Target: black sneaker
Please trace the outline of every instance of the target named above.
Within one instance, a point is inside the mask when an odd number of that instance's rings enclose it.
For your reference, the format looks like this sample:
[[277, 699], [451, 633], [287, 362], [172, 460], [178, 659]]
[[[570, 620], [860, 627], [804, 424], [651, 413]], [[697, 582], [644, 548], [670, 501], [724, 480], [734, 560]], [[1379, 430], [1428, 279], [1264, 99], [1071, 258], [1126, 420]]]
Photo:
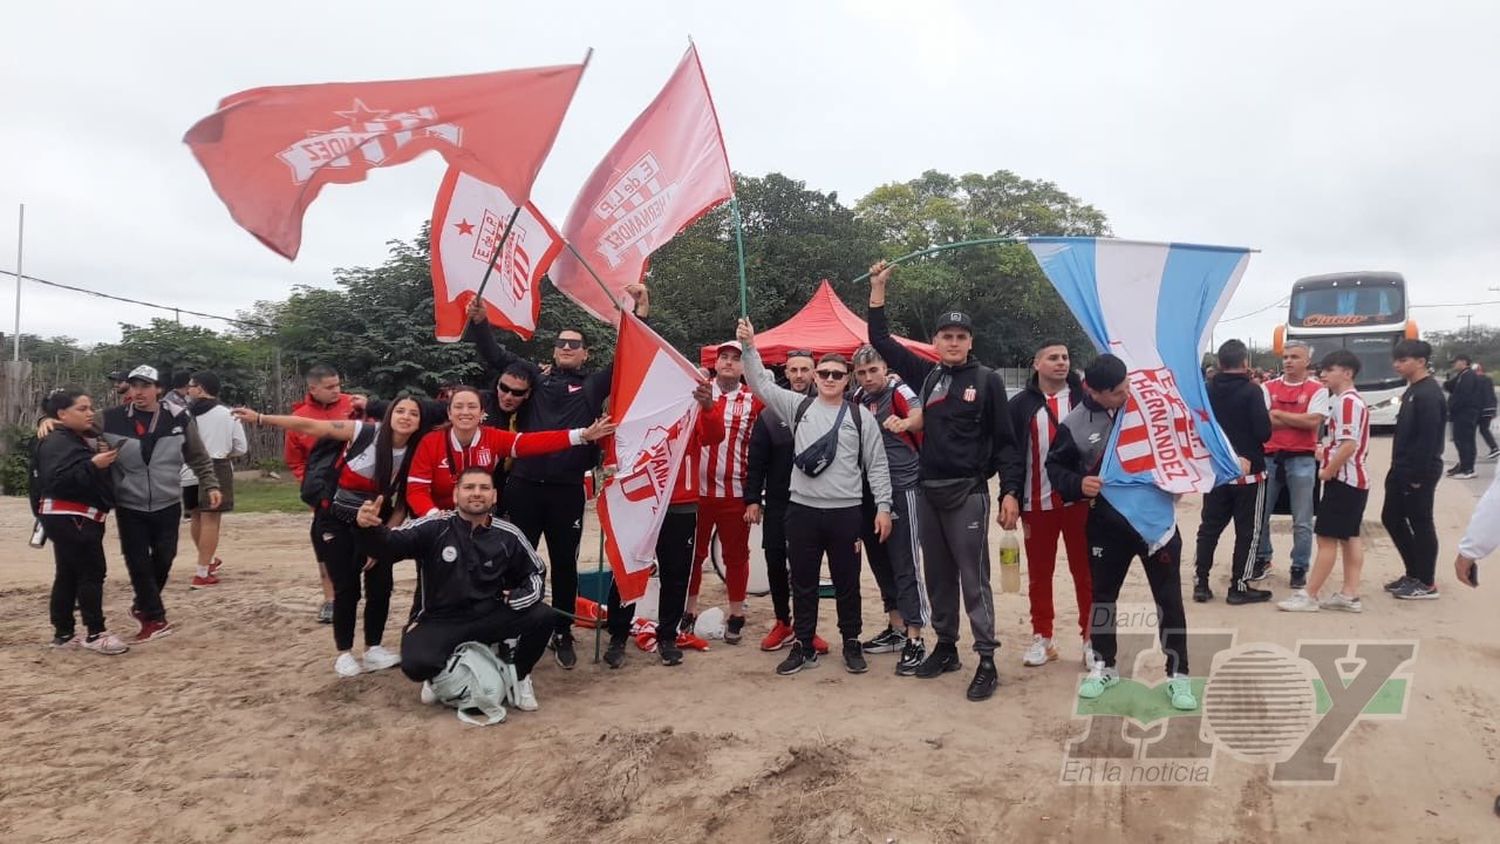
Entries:
[[1448, 477], [1454, 479], [1475, 479], [1477, 476], [1476, 472], [1472, 469], [1466, 469], [1450, 473], [1449, 473]]
[[870, 654], [887, 653], [892, 653], [902, 649], [906, 641], [904, 633], [888, 626], [885, 630], [866, 642], [862, 646], [863, 651]]
[[919, 678], [928, 679], [936, 677], [943, 673], [958, 671], [962, 668], [955, 644], [939, 642], [934, 648], [931, 653], [914, 671], [912, 675]]
[[966, 692], [967, 699], [971, 701], [982, 701], [991, 698], [999, 684], [997, 669], [992, 657], [981, 657], [978, 668]]
[[1395, 598], [1406, 600], [1431, 600], [1439, 598], [1439, 593], [1435, 585], [1424, 584], [1414, 578], [1409, 580], [1392, 593]]
[[1195, 602], [1202, 603], [1207, 602], [1212, 600], [1214, 596], [1209, 586], [1206, 577], [1195, 581], [1192, 598]]
[[849, 639], [844, 642], [843, 656], [847, 672], [855, 674], [865, 673], [868, 669], [863, 648], [857, 639]]
[[818, 663], [817, 655], [813, 648], [804, 646], [800, 642], [794, 643], [788, 656], [776, 667], [776, 673], [785, 676], [794, 674], [806, 669], [816, 668]]
[[1486, 459], [1493, 460], [1500, 459], [1500, 449], [1493, 449], [1486, 454]]
[[1289, 587], [1295, 590], [1305, 588], [1306, 584], [1306, 571], [1301, 571], [1293, 570], [1290, 575], [1289, 582]]
[[571, 633], [558, 633], [553, 636], [551, 644], [557, 664], [563, 669], [571, 670], [577, 665], [577, 658], [574, 648], [574, 640]]
[[728, 644], [736, 645], [741, 642], [743, 633], [742, 632], [746, 623], [746, 617], [732, 615], [728, 617], [724, 637], [724, 641]]
[[1252, 587], [1245, 587], [1241, 588], [1232, 588], [1226, 592], [1226, 603], [1230, 605], [1240, 605], [1265, 602], [1271, 599], [1273, 594], [1270, 590], [1265, 590]]
[[1247, 582], [1259, 582], [1266, 579], [1270, 574], [1274, 564], [1269, 560], [1256, 560], [1253, 565], [1251, 572], [1247, 578]]
[[611, 670], [621, 668], [625, 660], [625, 654], [626, 638], [611, 637], [610, 641], [603, 655], [603, 660]]
[[658, 642], [658, 654], [664, 666], [675, 666], [681, 664], [683, 659], [683, 651], [674, 643], [666, 643]]
[[916, 639], [907, 638], [904, 644], [895, 671], [898, 676], [912, 676], [922, 663], [926, 654], [924, 643], [920, 638]]
[[1408, 575], [1402, 575], [1384, 584], [1383, 589], [1390, 593], [1394, 593], [1403, 586], [1409, 580], [1413, 580]]
[[1452, 478], [1462, 470], [1456, 465], [1451, 467], [1445, 472], [1445, 476]]

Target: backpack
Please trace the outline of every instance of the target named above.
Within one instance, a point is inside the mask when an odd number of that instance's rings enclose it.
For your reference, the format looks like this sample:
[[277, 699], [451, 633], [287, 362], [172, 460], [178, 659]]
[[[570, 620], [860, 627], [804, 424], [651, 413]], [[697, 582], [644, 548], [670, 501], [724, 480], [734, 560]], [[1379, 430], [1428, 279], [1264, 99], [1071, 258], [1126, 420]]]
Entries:
[[340, 473], [348, 459], [358, 455], [373, 443], [378, 426], [368, 424], [363, 426], [354, 440], [346, 441], [328, 437], [320, 437], [309, 452], [299, 492], [300, 499], [310, 507], [320, 509], [333, 498], [337, 490]]
[[469, 641], [460, 644], [450, 657], [444, 670], [430, 680], [430, 688], [439, 703], [456, 709], [459, 721], [478, 726], [487, 726], [503, 722], [506, 716], [505, 703], [515, 704], [518, 691], [518, 682], [514, 665], [501, 660], [490, 646], [478, 642]]

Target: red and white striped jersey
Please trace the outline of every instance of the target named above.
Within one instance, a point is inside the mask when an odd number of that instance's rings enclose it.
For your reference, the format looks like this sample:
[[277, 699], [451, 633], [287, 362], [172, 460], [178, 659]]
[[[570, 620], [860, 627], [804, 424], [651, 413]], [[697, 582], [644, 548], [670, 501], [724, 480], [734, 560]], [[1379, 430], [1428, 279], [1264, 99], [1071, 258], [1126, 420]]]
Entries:
[[1352, 388], [1341, 393], [1333, 400], [1330, 415], [1327, 422], [1324, 443], [1328, 447], [1321, 465], [1327, 466], [1333, 452], [1340, 443], [1351, 441], [1356, 443], [1355, 451], [1339, 470], [1336, 479], [1354, 488], [1369, 489], [1369, 478], [1366, 468], [1366, 458], [1369, 442], [1369, 419], [1366, 403], [1356, 389]]
[[1039, 408], [1031, 419], [1028, 439], [1030, 450], [1027, 457], [1023, 509], [1027, 512], [1056, 510], [1068, 506], [1053, 488], [1045, 468], [1047, 454], [1056, 437], [1058, 422], [1072, 410], [1075, 403], [1068, 386], [1056, 393], [1045, 398], [1045, 406]]
[[699, 473], [698, 493], [701, 497], [742, 499], [751, 432], [754, 422], [765, 405], [742, 384], [733, 391], [722, 394], [715, 383], [716, 401], [707, 414], [721, 420], [725, 434], [722, 441], [704, 448]]

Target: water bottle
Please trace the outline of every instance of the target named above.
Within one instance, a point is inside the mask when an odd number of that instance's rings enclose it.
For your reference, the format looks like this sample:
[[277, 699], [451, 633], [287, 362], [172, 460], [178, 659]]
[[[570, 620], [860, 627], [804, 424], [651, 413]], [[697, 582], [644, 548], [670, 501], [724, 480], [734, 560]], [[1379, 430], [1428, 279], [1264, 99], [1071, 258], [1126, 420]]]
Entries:
[[999, 554], [1001, 570], [1001, 587], [1003, 593], [1017, 593], [1021, 592], [1020, 577], [1020, 542], [1015, 530], [1004, 530], [1001, 535], [999, 543]]

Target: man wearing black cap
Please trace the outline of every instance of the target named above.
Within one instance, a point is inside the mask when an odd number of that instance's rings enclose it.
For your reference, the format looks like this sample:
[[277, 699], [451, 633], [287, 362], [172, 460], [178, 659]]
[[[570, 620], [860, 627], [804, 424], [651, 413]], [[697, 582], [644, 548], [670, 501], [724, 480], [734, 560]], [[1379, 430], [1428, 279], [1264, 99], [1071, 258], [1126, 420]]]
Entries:
[[887, 284], [892, 268], [883, 260], [871, 268], [868, 320], [870, 342], [894, 371], [910, 384], [922, 386], [918, 393], [923, 408], [925, 435], [919, 463], [920, 488], [918, 519], [936, 646], [914, 674], [920, 678], [933, 678], [961, 667], [957, 649], [959, 592], [968, 614], [979, 665], [966, 696], [976, 701], [991, 697], [999, 681], [993, 657], [997, 645], [987, 535], [989, 518], [988, 478], [998, 472], [1000, 492], [997, 520], [1006, 530], [1016, 527], [1024, 468], [1008, 411], [1003, 378], [972, 359], [973, 327], [968, 315], [953, 310], [940, 316], [932, 342], [940, 358], [939, 365], [918, 356], [891, 337], [884, 309]]

